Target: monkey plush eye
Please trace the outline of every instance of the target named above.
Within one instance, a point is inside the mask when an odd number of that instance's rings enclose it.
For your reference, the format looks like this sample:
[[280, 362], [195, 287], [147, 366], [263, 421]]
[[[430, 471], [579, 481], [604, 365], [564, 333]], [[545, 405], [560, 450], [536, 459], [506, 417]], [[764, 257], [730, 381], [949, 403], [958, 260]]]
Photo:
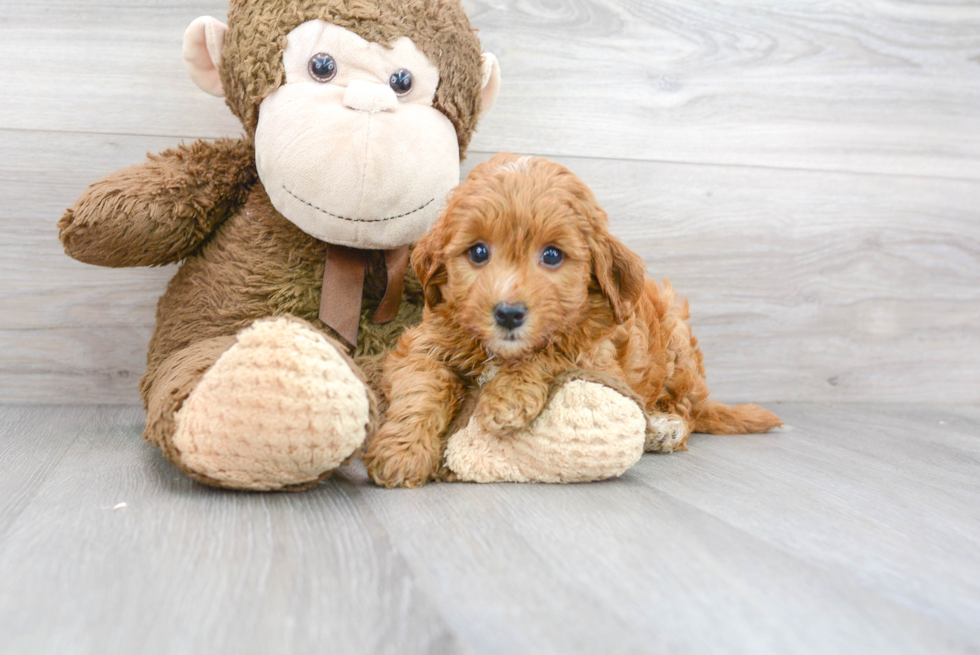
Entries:
[[556, 267], [561, 264], [564, 258], [563, 252], [556, 247], [552, 246], [548, 246], [543, 250], [541, 260], [544, 265], [550, 267]]
[[390, 87], [394, 90], [397, 95], [402, 96], [407, 94], [411, 91], [413, 84], [413, 78], [411, 72], [405, 69], [400, 69], [391, 75], [389, 82]]
[[468, 252], [470, 261], [475, 264], [479, 265], [488, 261], [490, 257], [490, 251], [486, 244], [482, 243], [478, 243], [469, 248]]
[[331, 55], [324, 53], [318, 53], [310, 59], [308, 67], [310, 75], [315, 81], [323, 83], [329, 82], [336, 76], [337, 70], [337, 64], [335, 60]]

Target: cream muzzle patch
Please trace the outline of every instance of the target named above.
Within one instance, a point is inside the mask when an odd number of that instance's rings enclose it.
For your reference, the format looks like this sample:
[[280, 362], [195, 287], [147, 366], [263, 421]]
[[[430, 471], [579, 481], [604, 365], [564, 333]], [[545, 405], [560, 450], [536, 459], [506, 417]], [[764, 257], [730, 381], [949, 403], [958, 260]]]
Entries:
[[290, 32], [283, 58], [287, 81], [261, 103], [255, 139], [257, 170], [274, 207], [301, 230], [320, 240], [360, 249], [389, 249], [411, 243], [427, 231], [445, 204], [446, 194], [459, 183], [459, 148], [454, 125], [432, 105], [439, 79], [438, 68], [405, 36], [387, 46], [367, 41], [344, 28], [314, 19]]

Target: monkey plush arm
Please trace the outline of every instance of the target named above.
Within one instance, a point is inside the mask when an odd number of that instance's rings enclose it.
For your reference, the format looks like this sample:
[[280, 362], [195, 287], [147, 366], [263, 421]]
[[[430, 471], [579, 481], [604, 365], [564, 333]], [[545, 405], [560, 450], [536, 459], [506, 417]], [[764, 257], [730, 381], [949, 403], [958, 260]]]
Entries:
[[112, 267], [160, 265], [178, 261], [190, 254], [233, 209], [242, 204], [257, 178], [252, 143], [242, 140], [223, 139], [213, 142], [198, 141], [148, 157], [149, 161], [112, 174], [89, 187], [57, 224], [67, 254], [82, 262]]

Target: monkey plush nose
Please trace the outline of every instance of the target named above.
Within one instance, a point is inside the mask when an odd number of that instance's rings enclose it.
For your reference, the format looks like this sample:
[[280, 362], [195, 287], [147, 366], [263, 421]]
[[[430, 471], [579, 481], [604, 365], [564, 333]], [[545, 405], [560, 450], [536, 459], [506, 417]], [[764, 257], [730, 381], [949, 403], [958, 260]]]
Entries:
[[372, 113], [387, 111], [395, 111], [398, 106], [398, 100], [396, 94], [389, 86], [360, 80], [353, 80], [348, 85], [343, 100], [344, 105], [350, 109]]
[[494, 307], [494, 317], [497, 324], [509, 330], [515, 329], [521, 326], [524, 322], [527, 311], [526, 305], [522, 303], [517, 304], [499, 303]]

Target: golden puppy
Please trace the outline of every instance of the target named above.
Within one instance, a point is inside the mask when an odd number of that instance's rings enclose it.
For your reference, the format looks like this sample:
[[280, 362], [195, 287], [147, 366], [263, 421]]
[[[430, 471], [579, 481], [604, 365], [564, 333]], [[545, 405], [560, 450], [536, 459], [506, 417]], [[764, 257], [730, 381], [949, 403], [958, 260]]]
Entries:
[[439, 468], [446, 433], [468, 388], [482, 386], [474, 417], [486, 431], [501, 435], [526, 427], [544, 408], [552, 381], [565, 370], [586, 369], [612, 374], [624, 380], [643, 399], [648, 417], [647, 449], [668, 452], [683, 448], [691, 430], [719, 434], [763, 432], [782, 424], [777, 416], [755, 405], [728, 406], [709, 400], [701, 353], [687, 323], [688, 307], [666, 283], [662, 286], [645, 277], [643, 260], [608, 232], [608, 219], [589, 188], [567, 169], [549, 160], [501, 154], [474, 169], [464, 184], [453, 193], [443, 214], [413, 251], [412, 264], [424, 287], [426, 302], [422, 325], [403, 334], [385, 366], [383, 388], [391, 403], [383, 425], [364, 455], [371, 476], [379, 485], [415, 487], [433, 478]]

